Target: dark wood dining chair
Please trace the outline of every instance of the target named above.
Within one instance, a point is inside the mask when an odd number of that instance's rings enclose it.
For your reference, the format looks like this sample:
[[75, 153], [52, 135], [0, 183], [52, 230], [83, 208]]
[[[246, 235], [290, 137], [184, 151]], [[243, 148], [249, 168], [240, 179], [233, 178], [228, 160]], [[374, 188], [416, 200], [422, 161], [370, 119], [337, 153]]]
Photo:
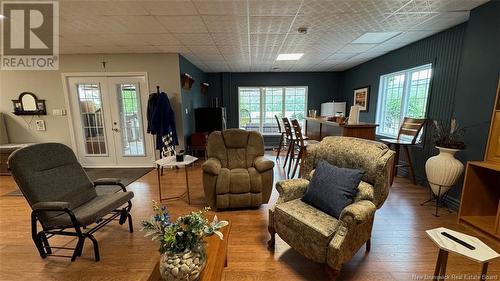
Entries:
[[[400, 127], [398, 134], [397, 139], [381, 139], [380, 141], [384, 142], [392, 149], [396, 152], [395, 157], [391, 179], [391, 186], [397, 173], [398, 168], [405, 167], [409, 167], [409, 171], [413, 184], [416, 184], [416, 179], [413, 165], [409, 151], [409, 147], [418, 144], [417, 140], [426, 122], [426, 119], [421, 119], [405, 117]], [[401, 147], [403, 147], [408, 162], [407, 164], [399, 162], [399, 158], [400, 152]]]
[[[294, 137], [295, 137], [292, 146], [291, 155], [288, 172], [290, 179], [294, 177], [300, 164], [299, 174], [299, 178], [301, 175], [302, 167], [306, 152], [306, 147], [311, 144], [318, 143], [318, 141], [312, 140], [308, 140], [302, 133], [302, 129], [298, 121], [295, 119], [291, 121], [293, 129]], [[294, 163], [293, 171], [290, 177], [290, 169], [292, 164], [292, 160]], [[295, 157], [295, 153], [297, 153], [296, 155]]]
[[278, 126], [278, 130], [280, 135], [279, 145], [275, 148], [276, 152], [277, 150], [276, 161], [278, 161], [282, 149], [287, 147], [286, 136], [286, 132], [282, 129], [280, 120], [279, 119], [277, 115], [274, 115], [275, 118]]
[[285, 132], [285, 138], [288, 145], [287, 154], [286, 152], [285, 160], [283, 164], [283, 167], [286, 171], [286, 165], [290, 157], [290, 155], [292, 151], [293, 145], [293, 141], [294, 137], [292, 131], [292, 127], [290, 122], [288, 118], [287, 117], [283, 117], [282, 119]]

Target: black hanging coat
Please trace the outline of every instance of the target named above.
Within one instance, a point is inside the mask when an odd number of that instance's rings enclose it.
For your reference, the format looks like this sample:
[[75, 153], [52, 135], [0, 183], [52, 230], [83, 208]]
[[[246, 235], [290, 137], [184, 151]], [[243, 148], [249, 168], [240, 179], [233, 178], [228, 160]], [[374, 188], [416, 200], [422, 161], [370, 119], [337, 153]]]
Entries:
[[162, 150], [164, 143], [163, 139], [167, 136], [171, 136], [172, 144], [174, 145], [178, 145], [178, 141], [175, 122], [175, 114], [172, 108], [166, 93], [162, 92], [159, 94], [155, 93], [150, 95], [150, 98], [148, 102], [148, 116], [150, 117], [150, 121], [148, 123], [148, 131], [152, 134], [156, 135], [156, 149]]

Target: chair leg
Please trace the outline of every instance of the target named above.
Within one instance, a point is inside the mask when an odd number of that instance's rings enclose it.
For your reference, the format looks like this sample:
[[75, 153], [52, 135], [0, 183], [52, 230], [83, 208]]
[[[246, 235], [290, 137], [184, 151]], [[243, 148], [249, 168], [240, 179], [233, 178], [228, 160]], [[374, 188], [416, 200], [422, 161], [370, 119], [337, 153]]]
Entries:
[[31, 225], [32, 239], [38, 251], [39, 251], [39, 254], [44, 260], [47, 256], [47, 254], [43, 246], [43, 243], [40, 237], [37, 232], [37, 217], [35, 212], [32, 212], [31, 217]]
[[41, 232], [40, 235], [41, 240], [44, 246], [44, 250], [45, 249], [47, 254], [52, 254], [52, 249], [51, 251], [50, 245], [46, 236], [45, 233]]
[[280, 139], [279, 144], [277, 150], [276, 161], [278, 161], [280, 155], [281, 149], [283, 145], [283, 140], [284, 136], [282, 133]]
[[92, 241], [94, 250], [95, 260], [96, 262], [100, 261], [100, 257], [98, 243], [94, 236], [90, 234], [86, 234], [86, 238], [88, 238]]
[[84, 242], [85, 238], [84, 236], [79, 236], [75, 249], [71, 258], [71, 261], [74, 262], [78, 256], [81, 256], [83, 249]]
[[369, 238], [366, 243], [366, 252], [370, 252], [371, 248], [371, 238]]
[[410, 155], [408, 146], [405, 145], [404, 147], [409, 167], [409, 172], [412, 179], [414, 185], [416, 185], [416, 179], [413, 164], [411, 159], [411, 155]]
[[393, 169], [391, 179], [391, 184], [392, 186], [395, 176], [396, 178], [397, 172], [397, 165], [399, 165], [399, 161], [400, 147], [398, 144], [395, 144], [395, 158], [393, 164]]
[[294, 178], [298, 165], [299, 167], [299, 162], [302, 163], [303, 154], [304, 152], [302, 147], [300, 147], [300, 149], [298, 153], [297, 158], [295, 162], [293, 171], [291, 177], [292, 178]]
[[292, 141], [291, 146], [290, 156], [288, 165], [288, 169], [287, 176], [290, 177], [291, 168], [293, 164], [293, 161], [295, 161], [295, 143], [296, 142]]
[[131, 217], [130, 213], [127, 213], [127, 215], [129, 226], [129, 232], [132, 233], [134, 232], [133, 224], [132, 219], [132, 215]]
[[285, 160], [283, 164], [283, 167], [286, 171], [286, 165], [290, 156], [291, 149], [292, 147], [292, 143], [293, 143], [290, 139], [290, 143], [288, 145], [288, 149], [286, 155]]
[[274, 227], [270, 225], [268, 225], [268, 231], [270, 235], [270, 240], [268, 242], [268, 248], [272, 250], [274, 250], [275, 244], [275, 235], [276, 233]]
[[340, 270], [334, 269], [329, 266], [326, 264], [325, 263], [324, 268], [326, 272], [327, 277], [328, 275], [328, 280], [333, 280], [331, 281], [337, 280], [340, 274]]

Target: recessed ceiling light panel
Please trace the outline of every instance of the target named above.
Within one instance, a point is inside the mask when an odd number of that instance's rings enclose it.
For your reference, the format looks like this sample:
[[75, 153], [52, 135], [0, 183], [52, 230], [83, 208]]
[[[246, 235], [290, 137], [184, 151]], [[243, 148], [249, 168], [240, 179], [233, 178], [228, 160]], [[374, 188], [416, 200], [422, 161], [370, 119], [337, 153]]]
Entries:
[[400, 34], [402, 32], [369, 32], [362, 35], [358, 38], [355, 40], [351, 42], [354, 44], [378, 44], [383, 42]]
[[298, 60], [305, 54], [303, 53], [291, 53], [287, 54], [279, 54], [277, 58], [278, 61], [287, 60]]

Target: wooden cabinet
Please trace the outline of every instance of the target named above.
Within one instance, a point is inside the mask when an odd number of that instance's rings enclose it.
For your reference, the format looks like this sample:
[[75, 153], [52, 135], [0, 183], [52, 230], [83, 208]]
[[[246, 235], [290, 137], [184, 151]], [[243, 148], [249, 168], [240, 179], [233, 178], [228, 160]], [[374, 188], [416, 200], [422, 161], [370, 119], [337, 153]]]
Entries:
[[459, 223], [469, 226], [494, 238], [500, 241], [500, 165], [493, 162], [479, 161], [471, 161], [467, 165], [464, 184], [462, 192], [462, 197], [459, 214]]
[[495, 103], [495, 107], [493, 112], [488, 141], [485, 159], [487, 161], [492, 161], [500, 164], [500, 96], [500, 82], [499, 82], [497, 91], [497, 95]]
[[497, 95], [493, 111], [487, 147], [484, 161], [476, 161], [468, 162], [467, 165], [462, 193], [458, 222], [461, 224], [466, 225], [495, 239], [500, 242], [500, 97], [500, 79], [497, 90]]

